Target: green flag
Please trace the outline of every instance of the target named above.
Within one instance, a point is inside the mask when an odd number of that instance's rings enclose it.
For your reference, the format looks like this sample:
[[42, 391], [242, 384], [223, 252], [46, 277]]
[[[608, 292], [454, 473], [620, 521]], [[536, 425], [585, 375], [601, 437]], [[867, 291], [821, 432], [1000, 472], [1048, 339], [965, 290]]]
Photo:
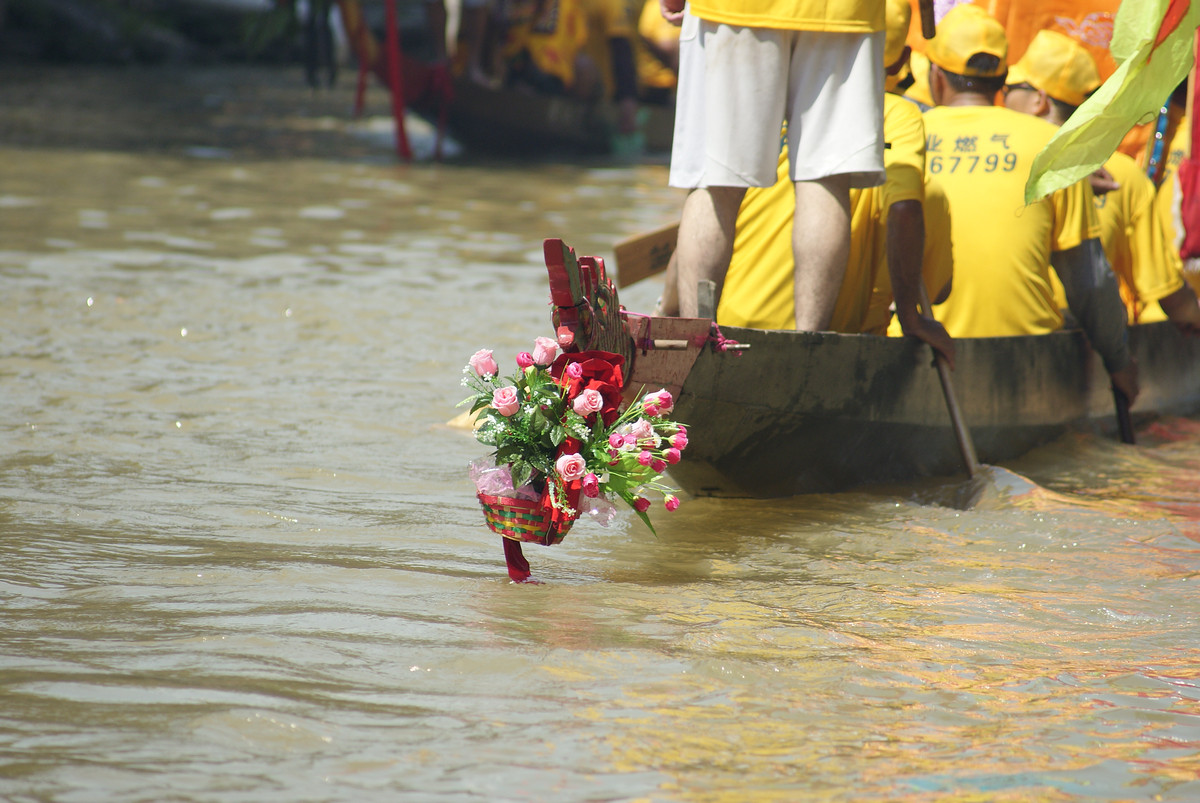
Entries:
[[1115, 19], [1111, 51], [1119, 66], [1092, 96], [1088, 98], [1060, 129], [1035, 159], [1026, 187], [1025, 200], [1029, 203], [1084, 178], [1104, 164], [1134, 125], [1152, 121], [1175, 87], [1187, 76], [1193, 62], [1195, 33], [1200, 23], [1200, 3], [1187, 0], [1133, 0], [1121, 3]]

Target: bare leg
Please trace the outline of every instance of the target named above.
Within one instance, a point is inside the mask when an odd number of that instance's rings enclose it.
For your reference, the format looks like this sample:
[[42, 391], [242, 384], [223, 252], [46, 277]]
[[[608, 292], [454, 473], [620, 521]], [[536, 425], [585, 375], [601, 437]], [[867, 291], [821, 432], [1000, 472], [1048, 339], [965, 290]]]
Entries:
[[678, 280], [678, 266], [677, 251], [673, 251], [668, 263], [664, 279], [663, 290], [654, 311], [654, 316], [679, 317]]
[[697, 317], [697, 282], [708, 278], [716, 283], [718, 300], [731, 257], [737, 214], [746, 188], [728, 187], [710, 187], [692, 190], [685, 201], [681, 218], [676, 255], [678, 270], [678, 288], [679, 314], [683, 317]]
[[849, 252], [850, 226], [849, 201], [849, 175], [838, 175], [819, 180], [796, 182], [796, 208], [793, 226], [793, 243], [795, 274], [795, 322], [797, 330], [820, 331], [828, 328], [845, 273]]

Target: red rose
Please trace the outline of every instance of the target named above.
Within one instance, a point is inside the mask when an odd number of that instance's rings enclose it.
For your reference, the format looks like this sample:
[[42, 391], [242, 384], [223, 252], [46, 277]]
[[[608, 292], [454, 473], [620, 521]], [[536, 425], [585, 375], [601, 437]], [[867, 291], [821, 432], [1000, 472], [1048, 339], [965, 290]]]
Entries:
[[[623, 371], [624, 357], [603, 350], [560, 354], [551, 366], [551, 376], [567, 389], [567, 400], [571, 401], [585, 390], [597, 390], [605, 402], [599, 414], [606, 425], [611, 425], [618, 417], [624, 380]], [[566, 375], [565, 370], [569, 364], [578, 364], [579, 376], [575, 378]]]

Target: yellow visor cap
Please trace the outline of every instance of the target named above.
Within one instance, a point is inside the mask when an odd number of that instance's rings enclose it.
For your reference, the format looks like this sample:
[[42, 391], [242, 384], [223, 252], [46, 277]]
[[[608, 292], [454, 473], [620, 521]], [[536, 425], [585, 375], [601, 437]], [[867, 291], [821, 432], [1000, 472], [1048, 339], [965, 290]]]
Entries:
[[1034, 37], [1020, 60], [1010, 68], [1006, 82], [1010, 84], [1026, 83], [1043, 92], [1054, 99], [1072, 106], [1078, 106], [1102, 83], [1093, 57], [1079, 42], [1067, 35], [1052, 30], [1041, 30]]
[[[1004, 75], [1007, 64], [1007, 41], [1003, 26], [980, 7], [970, 4], [961, 4], [952, 8], [937, 25], [935, 37], [928, 42], [927, 53], [930, 61], [948, 72], [968, 76], [992, 77]], [[999, 58], [999, 66], [995, 69], [985, 71], [967, 68], [968, 60], [977, 54], [987, 54]]]

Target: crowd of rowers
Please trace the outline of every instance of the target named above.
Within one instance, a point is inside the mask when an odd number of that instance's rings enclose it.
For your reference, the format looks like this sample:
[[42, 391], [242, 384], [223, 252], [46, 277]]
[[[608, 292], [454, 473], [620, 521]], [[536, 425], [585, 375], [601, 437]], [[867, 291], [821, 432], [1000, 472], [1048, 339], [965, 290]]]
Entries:
[[[677, 80], [680, 29], [664, 21], [657, 0], [462, 0], [454, 60], [456, 71], [484, 86], [517, 86], [545, 94], [564, 95], [588, 102], [604, 99], [613, 101], [618, 109], [620, 133], [630, 133], [636, 126], [636, 111], [639, 103], [672, 104]], [[448, 60], [445, 47], [446, 9], [444, 0], [426, 0], [426, 13], [436, 61]]]
[[[1178, 165], [1191, 143], [1181, 97], [1175, 97], [1159, 131], [1166, 153], [1157, 153], [1134, 133], [1094, 176], [1026, 206], [1024, 195], [1033, 159], [1101, 81], [1093, 55], [1071, 36], [1052, 30], [1038, 31], [1019, 60], [1009, 66], [1005, 28], [976, 5], [957, 5], [944, 16], [922, 55], [909, 48], [912, 12], [909, 0], [886, 0], [884, 137], [886, 182], [881, 186], [851, 191], [851, 253], [828, 330], [847, 333], [902, 334], [916, 322], [921, 278], [933, 303], [933, 317], [944, 326], [943, 340], [924, 338], [953, 361], [953, 338], [1043, 334], [1069, 326], [1082, 328], [1107, 367], [1115, 385], [1132, 399], [1137, 393], [1137, 370], [1127, 346], [1127, 324], [1169, 319], [1188, 332], [1200, 332], [1200, 305], [1190, 280], [1200, 287], [1200, 275], [1186, 274], [1180, 253]], [[747, 190], [738, 212], [732, 254], [716, 309], [717, 324], [769, 329], [795, 328], [792, 231], [795, 202], [784, 148], [775, 186]], [[679, 315], [678, 294], [695, 290], [676, 286], [671, 267], [657, 313]]]

